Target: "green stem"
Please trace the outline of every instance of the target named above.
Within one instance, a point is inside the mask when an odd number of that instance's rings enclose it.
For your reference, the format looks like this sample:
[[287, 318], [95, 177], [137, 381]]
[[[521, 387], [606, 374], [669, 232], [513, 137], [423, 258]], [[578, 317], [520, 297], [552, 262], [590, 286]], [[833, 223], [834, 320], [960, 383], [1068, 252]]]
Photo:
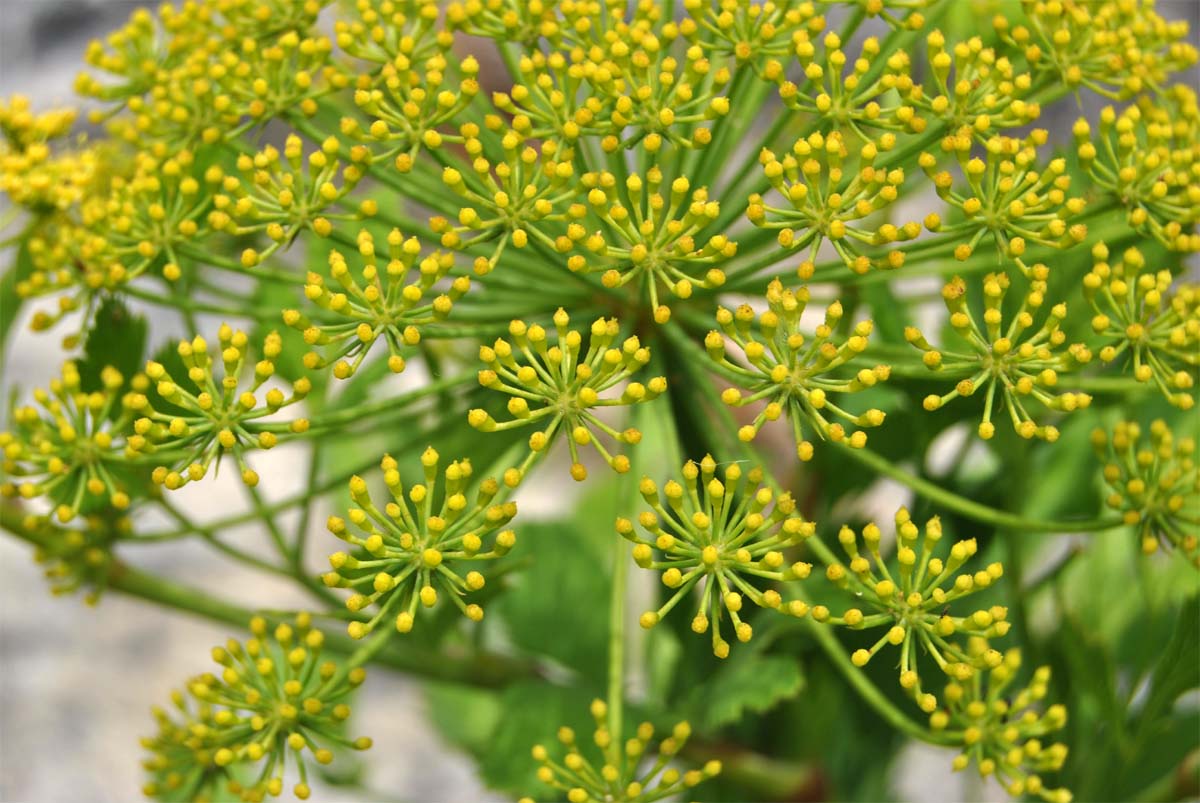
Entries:
[[[366, 657], [374, 663], [424, 678], [484, 687], [502, 687], [523, 678], [536, 677], [539, 673], [535, 664], [492, 653], [475, 652], [460, 654], [432, 650], [410, 643], [402, 649], [391, 648]], [[197, 589], [155, 576], [120, 561], [114, 561], [106, 582], [109, 590], [243, 629], [256, 612], [212, 596]], [[0, 527], [30, 544], [37, 545], [41, 541], [21, 525], [22, 513], [14, 507], [4, 506], [0, 511]], [[338, 653], [352, 655], [363, 645], [340, 633], [326, 633], [325, 646]]]
[[1124, 526], [1120, 518], [1108, 518], [1063, 521], [1030, 519], [983, 505], [944, 489], [925, 479], [909, 473], [885, 458], [865, 448], [853, 448], [841, 443], [828, 443], [862, 464], [905, 485], [917, 493], [938, 504], [981, 522], [1003, 529], [1059, 533], [1094, 532]]

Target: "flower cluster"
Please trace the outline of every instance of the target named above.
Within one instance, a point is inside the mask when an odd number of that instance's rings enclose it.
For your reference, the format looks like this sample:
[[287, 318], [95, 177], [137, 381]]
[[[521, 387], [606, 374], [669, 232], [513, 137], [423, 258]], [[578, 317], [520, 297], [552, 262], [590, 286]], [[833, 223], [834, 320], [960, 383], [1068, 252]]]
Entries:
[[311, 381], [303, 377], [293, 381], [290, 396], [276, 386], [266, 390], [261, 399], [256, 395], [275, 374], [275, 361], [282, 353], [282, 340], [274, 331], [265, 338], [261, 353], [263, 358], [254, 365], [252, 382], [246, 388], [241, 376], [249, 358], [249, 339], [246, 333], [223, 324], [217, 332], [223, 376], [218, 380], [213, 370], [214, 362], [206, 340], [199, 336], [180, 342], [177, 353], [193, 392], [161, 362], [149, 361], [144, 372], [153, 383], [157, 402], [140, 393], [130, 395], [127, 404], [137, 417], [133, 424], [134, 434], [128, 440], [129, 452], [156, 456], [161, 462], [152, 475], [154, 482], [174, 491], [190, 481], [202, 479], [227, 451], [232, 453], [246, 485], [255, 486], [260, 478], [245, 460], [248, 449], [270, 449], [278, 443], [280, 434], [305, 432], [310, 424], [306, 418], [297, 418], [289, 422], [267, 422], [263, 420], [286, 407], [302, 402], [311, 389]]
[[720, 266], [737, 253], [737, 244], [721, 233], [705, 239], [699, 235], [720, 215], [720, 203], [709, 199], [706, 188], [692, 189], [686, 176], [672, 180], [666, 198], [660, 191], [664, 180], [661, 170], [655, 167], [644, 178], [634, 173], [623, 182], [628, 205], [623, 201], [615, 175], [607, 172], [585, 174], [581, 178], [582, 187], [588, 189], [587, 199], [592, 215], [603, 225], [588, 236], [580, 223], [569, 227], [563, 247], [570, 247], [577, 239], [589, 255], [577, 254], [568, 259], [568, 267], [575, 272], [602, 272], [602, 284], [610, 289], [636, 283], [645, 287], [656, 322], [667, 323], [671, 310], [659, 301], [659, 284], [665, 286], [676, 298], [689, 299], [695, 286], [711, 290], [725, 284], [725, 275]]
[[[581, 751], [574, 731], [567, 727], [560, 728], [557, 735], [567, 754], [560, 761], [553, 758], [544, 745], [533, 746], [532, 756], [540, 765], [538, 779], [558, 791], [569, 803], [648, 803], [672, 797], [718, 775], [721, 770], [721, 761], [709, 760], [702, 768], [682, 772], [670, 766], [692, 733], [688, 722], [677, 723], [670, 734], [659, 742], [656, 755], [650, 751], [655, 729], [651, 723], [643, 722], [638, 727], [635, 736], [622, 742], [620, 733], [614, 734], [610, 728], [607, 705], [602, 700], [594, 700], [590, 709], [596, 724], [593, 740], [603, 763], [598, 766]], [[526, 803], [533, 798], [522, 798], [520, 803]]]
[[1033, 122], [1040, 116], [1041, 106], [1030, 98], [1033, 82], [1030, 73], [1019, 73], [1009, 58], [998, 55], [994, 48], [984, 46], [982, 38], [975, 36], [948, 48], [944, 34], [937, 29], [926, 36], [928, 57], [934, 84], [928, 95], [919, 83], [912, 86], [913, 103], [932, 117], [940, 120], [953, 131], [968, 131], [980, 141], [985, 143], [993, 131], [1019, 127]]
[[[13, 431], [0, 432], [5, 480], [0, 486], [0, 496], [25, 498], [48, 497], [60, 522], [69, 522], [76, 516], [106, 506], [120, 510], [130, 506], [130, 469], [125, 438], [132, 418], [119, 393], [125, 384], [124, 376], [110, 366], [101, 371], [99, 390], [84, 392], [79, 371], [74, 362], [66, 362], [60, 377], [52, 380], [47, 388], [34, 390], [34, 405], [25, 405], [13, 410]], [[138, 376], [132, 386], [145, 389], [145, 377]]]
[[114, 551], [117, 541], [129, 535], [133, 529], [133, 522], [128, 510], [109, 508], [76, 518], [69, 527], [56, 523], [47, 517], [30, 514], [22, 518], [19, 526], [22, 534], [35, 544], [34, 559], [41, 566], [52, 593], [56, 595], [68, 595], [86, 589], [83, 599], [87, 605], [96, 605], [108, 584], [110, 573], [114, 566]]
[[1189, 392], [1195, 385], [1195, 374], [1200, 363], [1200, 285], [1182, 281], [1173, 292], [1171, 271], [1143, 272], [1147, 261], [1137, 248], [1126, 249], [1120, 261], [1109, 264], [1107, 247], [1100, 244], [1092, 250], [1098, 260], [1083, 282], [1084, 293], [1095, 312], [1092, 322], [1093, 330], [1107, 341], [1098, 354], [1101, 361], [1108, 363], [1127, 353], [1133, 376], [1140, 382], [1153, 382], [1173, 405], [1185, 410], [1192, 409], [1195, 399]]
[[[270, 145], [253, 155], [240, 155], [236, 164], [246, 179], [226, 182], [225, 193], [214, 198], [214, 204], [219, 213], [230, 221], [224, 228], [239, 236], [263, 231], [272, 242], [262, 253], [250, 248], [243, 251], [241, 260], [244, 267], [251, 269], [283, 246], [290, 244], [302, 229], [310, 229], [319, 236], [329, 236], [335, 220], [355, 220], [373, 215], [376, 210], [376, 201], [369, 199], [360, 203], [358, 213], [330, 213], [331, 208], [341, 205], [363, 177], [367, 151], [360, 147], [351, 151], [352, 163], [342, 168], [337, 157], [341, 145], [336, 137], [329, 137], [304, 160], [303, 141], [293, 133], [287, 139], [282, 152]], [[341, 184], [336, 181], [340, 170]]]
[[[801, 30], [795, 38], [793, 47], [806, 80], [799, 85], [783, 78], [779, 84], [780, 99], [787, 108], [814, 115], [825, 128], [844, 126], [855, 132], [865, 141], [871, 141], [863, 127], [901, 132], [922, 132], [926, 126], [925, 119], [917, 115], [913, 104], [892, 101], [894, 94], [909, 95], [914, 87], [909, 56], [905, 51], [899, 49], [883, 60], [879, 39], [870, 36], [862, 42], [860, 55], [846, 71], [849, 60], [840, 37], [832, 31], [824, 35], [820, 57], [806, 31]], [[773, 61], [771, 74], [784, 75], [782, 64]], [[872, 75], [881, 59], [884, 63], [882, 74]]]
[[932, 412], [955, 398], [971, 396], [984, 387], [986, 396], [978, 434], [988, 440], [996, 433], [992, 417], [997, 407], [1006, 411], [1020, 437], [1057, 440], [1059, 433], [1053, 425], [1038, 425], [1024, 403], [1027, 398], [1050, 410], [1068, 412], [1088, 407], [1092, 397], [1080, 392], [1053, 393], [1060, 372], [1090, 361], [1090, 352], [1079, 344], [1061, 351], [1067, 335], [1060, 327], [1067, 313], [1065, 304], [1054, 305], [1038, 330], [1034, 330], [1035, 314], [1044, 303], [1048, 270], [1043, 265], [1032, 266], [1030, 287], [1015, 315], [1003, 326], [1002, 306], [1011, 282], [1006, 273], [988, 274], [982, 282], [984, 309], [982, 327], [968, 305], [966, 281], [957, 277], [943, 288], [942, 295], [950, 315], [950, 326], [969, 350], [962, 352], [935, 349], [916, 327], [908, 327], [904, 334], [909, 343], [924, 352], [923, 362], [931, 371], [965, 375], [948, 394], [926, 396], [922, 406]]
[[838, 130], [826, 135], [816, 132], [797, 140], [790, 151], [781, 158], [765, 148], [759, 156], [766, 179], [791, 208], [767, 206], [760, 194], [750, 196], [747, 216], [757, 226], [777, 230], [780, 247], [790, 250], [807, 249], [807, 258], [799, 270], [804, 279], [822, 243], [828, 241], [851, 270], [861, 275], [873, 267], [896, 268], [904, 264], [903, 252], [894, 248], [875, 260], [864, 249], [869, 246], [886, 246], [917, 237], [921, 226], [913, 221], [899, 226], [888, 222], [874, 223], [875, 214], [889, 207], [899, 196], [899, 187], [905, 182], [902, 168], [889, 169], [876, 163], [896, 146], [896, 137], [891, 131], [863, 144], [851, 162], [853, 170], [844, 166], [851, 154]]
[[1197, 501], [1200, 490], [1200, 469], [1196, 461], [1196, 442], [1192, 437], [1177, 438], [1163, 420], [1156, 420], [1149, 427], [1149, 443], [1141, 442], [1142, 428], [1134, 422], [1121, 422], [1114, 427], [1111, 438], [1102, 428], [1092, 431], [1092, 443], [1100, 460], [1104, 462], [1103, 477], [1109, 492], [1105, 502], [1109, 507], [1122, 513], [1125, 523], [1136, 528], [1143, 553], [1154, 553], [1162, 545], [1176, 548], [1200, 568], [1200, 505]]
[[[802, 331], [802, 317], [810, 297], [808, 287], [786, 291], [777, 279], [766, 290], [767, 310], [756, 316], [752, 307], [743, 304], [734, 311], [718, 308], [717, 321], [725, 335], [711, 330], [704, 341], [709, 355], [729, 380], [750, 393], [745, 396], [738, 387], [727, 388], [721, 395], [725, 403], [737, 407], [767, 402], [751, 424], [744, 425], [737, 434], [744, 442], [754, 439], [765, 422], [785, 417], [789, 421], [800, 460], [810, 460], [815, 449], [804, 433], [806, 423], [822, 438], [860, 448], [866, 445], [867, 435], [860, 429], [848, 434], [842, 421], [862, 428], [882, 425], [886, 414], [874, 407], [858, 415], [847, 411], [830, 399], [830, 394], [849, 394], [868, 389], [889, 378], [891, 370], [885, 364], [850, 372], [849, 365], [866, 350], [872, 329], [871, 321], [859, 321], [841, 346], [832, 341], [844, 313], [839, 301], [827, 306], [824, 323], [816, 327], [810, 339]], [[730, 341], [743, 353], [747, 366], [731, 359], [726, 350]]]
[[[483, 147], [478, 126], [468, 123], [462, 130], [466, 152], [477, 154], [472, 163], [473, 174], [466, 174], [453, 167], [446, 167], [442, 175], [443, 183], [468, 203], [459, 209], [457, 226], [442, 216], [431, 218], [429, 227], [439, 236], [442, 247], [464, 250], [490, 242], [496, 242], [489, 256], [478, 256], [475, 262], [476, 273], [485, 274], [494, 268], [509, 243], [519, 250], [528, 247], [533, 236], [535, 243], [553, 249], [553, 240], [539, 227], [543, 222], [562, 219], [563, 213], [555, 208], [577, 192], [568, 182], [574, 175], [573, 154], [570, 148], [558, 148], [553, 141], [542, 142], [540, 149], [526, 143], [527, 137], [511, 130], [503, 134], [500, 141], [504, 159], [494, 162], [482, 155]], [[465, 232], [479, 232], [468, 239], [462, 238]]]
[[1021, 0], [1029, 24], [1012, 27], [1007, 17], [996, 15], [993, 27], [1008, 46], [1020, 50], [1037, 72], [1048, 74], [1074, 88], [1084, 86], [1102, 95], [1116, 99], [1123, 98], [1148, 90], [1159, 90], [1166, 85], [1170, 72], [1183, 69], [1197, 61], [1197, 50], [1185, 40], [1189, 26], [1183, 21], [1168, 23], [1153, 10], [1153, 3], [1107, 0], [1085, 3], [1056, 0]]
[[[387, 364], [392, 373], [400, 373], [406, 368], [402, 348], [416, 345], [420, 340], [420, 326], [446, 318], [453, 304], [470, 288], [470, 279], [464, 276], [455, 277], [447, 291], [422, 304], [437, 283], [443, 280], [454, 266], [452, 254], [437, 251], [420, 259], [421, 244], [416, 237], [405, 238], [397, 228], [387, 235], [388, 261], [381, 268], [374, 237], [364, 228], [356, 238], [361, 266], [354, 272], [341, 252], [334, 250], [329, 255], [329, 277], [337, 284], [331, 289], [322, 275], [312, 270], [308, 273], [304, 290], [306, 298], [324, 312], [338, 317], [332, 320], [315, 322], [300, 310], [284, 309], [283, 320], [286, 325], [301, 332], [308, 345], [322, 348], [323, 353], [314, 350], [304, 356], [304, 365], [311, 370], [332, 364], [334, 377], [345, 379], [354, 374], [377, 341], [383, 338], [389, 353]], [[415, 266], [418, 276], [410, 276]]]
[[309, 797], [309, 759], [325, 766], [333, 761], [335, 749], [367, 750], [371, 745], [369, 737], [347, 738], [345, 724], [352, 711], [346, 701], [365, 678], [365, 669], [340, 667], [334, 661], [322, 660], [323, 632], [312, 627], [311, 615], [299, 614], [294, 625], [281, 623], [272, 630], [262, 617], [250, 621], [251, 637], [244, 645], [233, 639], [212, 651], [214, 661], [222, 667], [219, 676], [208, 672], [190, 679], [185, 692], [174, 695], [176, 714], [155, 708], [158, 732], [142, 741], [150, 754], [144, 763], [152, 777], [143, 791], [162, 800], [192, 800], [206, 797], [225, 798], [230, 792], [246, 801], [259, 801], [282, 793], [284, 775], [294, 763], [300, 779], [292, 791], [301, 800]]
[[896, 514], [897, 547], [895, 572], [890, 571], [880, 551], [881, 531], [873, 522], [862, 529], [860, 550], [859, 537], [850, 527], [842, 527], [838, 539], [850, 563], [830, 563], [825, 575], [874, 610], [866, 613], [856, 606], [835, 617], [825, 609], [813, 609], [814, 619], [857, 629], [888, 627], [887, 632], [868, 648], [858, 649], [850, 656], [855, 666], [864, 666], [885, 646], [899, 647], [899, 681], [925, 711], [932, 712], [938, 704], [933, 694], [923, 690], [918, 658], [922, 652], [931, 656], [942, 672], [961, 681], [969, 681], [977, 671], [998, 665], [1002, 655], [992, 648], [974, 655], [952, 638], [999, 638], [1008, 632], [1007, 610], [999, 605], [977, 610], [965, 616], [952, 616], [948, 608], [954, 602], [991, 586], [1004, 572], [1000, 562], [974, 572], [956, 573], [978, 551], [975, 539], [957, 541], [944, 557], [934, 556], [942, 537], [942, 522], [935, 517], [926, 523], [923, 534], [903, 507]]
[[1106, 191], [1127, 209], [1128, 221], [1134, 230], [1145, 231], [1169, 249], [1185, 253], [1200, 251], [1200, 233], [1196, 230], [1200, 217], [1200, 192], [1197, 188], [1196, 176], [1200, 159], [1200, 114], [1194, 89], [1181, 85], [1157, 102], [1144, 96], [1118, 113], [1110, 106], [1101, 111], [1096, 133], [1086, 118], [1078, 119], [1073, 128], [1080, 163], [1096, 186]]
[[1037, 128], [1023, 140], [997, 135], [986, 139], [986, 160], [972, 155], [975, 129], [964, 127], [943, 139], [942, 150], [954, 154], [968, 186], [962, 193], [953, 190], [954, 180], [949, 170], [937, 171], [937, 158], [929, 153], [921, 153], [919, 164], [933, 182], [938, 194], [963, 216], [955, 222], [945, 222], [938, 214], [930, 214], [925, 221], [926, 228], [947, 235], [968, 235], [969, 239], [955, 248], [955, 258], [966, 260], [987, 236], [993, 240], [999, 253], [1011, 259], [1027, 275], [1029, 270], [1022, 257], [1030, 243], [1059, 248], [1082, 242], [1087, 232], [1085, 224], [1068, 222], [1081, 213], [1085, 205], [1083, 198], [1066, 196], [1071, 183], [1064, 158], [1051, 160], [1044, 169], [1037, 169], [1037, 147], [1046, 143], [1048, 131]]
[[[622, 474], [630, 469], [628, 457], [612, 453], [600, 437], [601, 433], [617, 443], [634, 445], [641, 441], [641, 431], [631, 427], [619, 432], [597, 416], [597, 408], [624, 406], [652, 401], [666, 390], [666, 378], [656, 377], [645, 384], [629, 379], [650, 361], [650, 351], [634, 336], [615, 346], [621, 328], [617, 319], [597, 319], [591, 326], [586, 351], [583, 346], [584, 334], [569, 328], [569, 315], [560, 308], [554, 316], [555, 344], [550, 346], [548, 335], [543, 326], [513, 320], [508, 330], [512, 341], [500, 338], [490, 347], [480, 347], [480, 358], [488, 367], [478, 373], [480, 385], [510, 395], [507, 408], [513, 419], [498, 423], [485, 409], [472, 409], [467, 417], [471, 426], [486, 433], [530, 426], [542, 427], [529, 438], [530, 452], [543, 453], [559, 433], [566, 434], [572, 462], [571, 476], [581, 482], [588, 474], [580, 460], [579, 447], [592, 445], [613, 470]], [[600, 396], [624, 383], [619, 396]]]
[[468, 460], [454, 461], [444, 469], [444, 480], [439, 488], [439, 453], [428, 447], [421, 456], [424, 481], [405, 488], [396, 459], [386, 455], [380, 464], [391, 500], [380, 510], [372, 500], [365, 480], [355, 475], [350, 482], [350, 496], [357, 506], [349, 510], [346, 520], [333, 515], [328, 522], [329, 531], [354, 548], [354, 555], [339, 551], [328, 558], [333, 570], [322, 578], [327, 586], [354, 589], [345, 606], [354, 613], [374, 604], [379, 609], [368, 622], [354, 621], [347, 626], [351, 637], [362, 638], [384, 620], [393, 618], [397, 631], [407, 633], [413, 628], [419, 604], [432, 609], [444, 593], [472, 621], [482, 620], [483, 610], [479, 604], [463, 602], [464, 595], [482, 589], [486, 578], [475, 569], [461, 576], [452, 567], [503, 557], [516, 542], [514, 531], [502, 529], [516, 514], [516, 502], [496, 500], [501, 485], [488, 477], [475, 487], [473, 503], [468, 498], [473, 470]]
[[[1060, 704], [1051, 705], [1040, 713], [1033, 707], [1046, 697], [1051, 669], [1044, 666], [1037, 669], [1029, 685], [1015, 693], [1005, 693], [1014, 681], [1021, 664], [1020, 651], [1014, 649], [1006, 652], [999, 663], [987, 672], [978, 674], [968, 681], [950, 681], [942, 695], [947, 707], [930, 714], [930, 726], [936, 732], [953, 733], [964, 750], [954, 761], [955, 770], [963, 770], [973, 762], [982, 777], [995, 776], [1012, 796], [1037, 795], [1049, 803], [1070, 803], [1072, 795], [1066, 788], [1048, 788], [1039, 774], [1060, 770], [1069, 751], [1063, 743], [1044, 744], [1043, 737], [1064, 727], [1067, 717], [1066, 709]], [[971, 645], [976, 650], [988, 649], [979, 640]]]
[[711, 629], [714, 654], [721, 659], [729, 655], [729, 643], [722, 637], [720, 624], [727, 612], [738, 640], [746, 643], [752, 636], [752, 626], [739, 615], [746, 597], [760, 607], [802, 617], [809, 608], [801, 601], [785, 602], [775, 589], [759, 590], [755, 577], [782, 582], [807, 578], [812, 564], [798, 562], [787, 565], [784, 550], [799, 544], [815, 532], [815, 526], [796, 512], [795, 502], [788, 493], [777, 494], [763, 484], [763, 471], [757, 467], [744, 474], [738, 462], [726, 464], [719, 480], [716, 462], [708, 455], [699, 464], [689, 461], [682, 468], [683, 485], [673, 479], [663, 485], [661, 497], [658, 486], [648, 477], [642, 479], [638, 490], [651, 509], [638, 515], [637, 524], [654, 539], [642, 538], [630, 519], [617, 519], [617, 533], [634, 543], [633, 556], [639, 567], [662, 571], [662, 582], [675, 593], [655, 611], [643, 613], [640, 624], [647, 629], [654, 626], [679, 603], [698, 590], [699, 603], [691, 626], [700, 635]]

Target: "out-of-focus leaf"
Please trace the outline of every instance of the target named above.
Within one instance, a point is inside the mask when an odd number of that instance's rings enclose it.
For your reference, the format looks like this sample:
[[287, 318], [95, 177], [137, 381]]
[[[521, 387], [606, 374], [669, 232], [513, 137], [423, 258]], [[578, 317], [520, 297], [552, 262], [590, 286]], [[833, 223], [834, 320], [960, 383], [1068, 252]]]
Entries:
[[556, 733], [559, 727], [566, 725], [575, 729], [585, 750], [591, 748], [591, 731], [595, 728], [588, 709], [592, 696], [577, 687], [566, 687], [531, 681], [511, 685], [501, 696], [499, 718], [481, 758], [481, 776], [490, 787], [516, 795], [532, 795], [545, 799], [556, 799], [562, 797], [536, 779], [537, 763], [530, 757], [530, 749], [538, 743], [557, 746]]
[[111, 366], [120, 372], [127, 381], [144, 367], [144, 355], [147, 338], [147, 324], [145, 318], [133, 314], [123, 302], [110, 296], [104, 300], [96, 313], [83, 348], [83, 357], [77, 362], [82, 390], [90, 392], [102, 389], [101, 373], [105, 367]]
[[702, 732], [711, 732], [731, 723], [738, 722], [747, 712], [764, 713], [780, 702], [799, 694], [804, 685], [804, 678], [797, 661], [790, 656], [768, 655], [743, 650], [734, 652], [709, 680], [693, 689], [684, 706], [692, 725]]
[[26, 242], [21, 242], [16, 249], [14, 261], [0, 278], [0, 350], [4, 346], [10, 333], [11, 328], [19, 315], [24, 301], [16, 292], [17, 284], [31, 274], [34, 269]]

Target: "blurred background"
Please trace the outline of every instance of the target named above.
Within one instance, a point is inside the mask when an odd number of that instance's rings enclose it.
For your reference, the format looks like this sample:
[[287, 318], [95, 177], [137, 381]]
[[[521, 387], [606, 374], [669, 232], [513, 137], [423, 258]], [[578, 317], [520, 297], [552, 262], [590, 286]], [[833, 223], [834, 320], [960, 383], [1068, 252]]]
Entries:
[[[108, 594], [97, 608], [86, 607], [78, 596], [54, 598], [24, 545], [0, 535], [0, 802], [136, 801], [143, 779], [138, 738], [153, 730], [148, 706], [161, 702], [188, 677], [209, 667], [208, 648], [225, 640], [230, 628]], [[317, 800], [483, 801], [497, 799], [482, 786], [469, 759], [442, 743], [427, 721], [426, 699], [419, 685], [384, 670], [374, 670], [357, 704], [355, 733], [371, 734], [377, 746], [365, 755], [371, 792], [316, 789]], [[121, 24], [136, 7], [157, 4], [116, 0], [0, 0], [0, 97], [19, 92], [30, 96], [38, 109], [73, 103], [71, 86], [87, 41]], [[237, 601], [246, 607], [303, 605], [304, 599], [290, 586], [232, 565], [195, 543], [136, 554], [135, 561], [152, 571], [216, 591], [237, 588]], [[898, 796], [915, 801], [1005, 799], [1000, 790], [980, 786], [974, 775], [949, 773], [949, 754], [913, 743], [901, 762], [893, 785]], [[26, 331], [13, 337], [4, 356], [0, 397], [7, 398], [15, 379], [24, 388], [45, 384], [57, 371], [61, 360], [57, 336], [32, 336]], [[229, 475], [177, 493], [183, 507], [199, 520], [232, 513], [242, 499]], [[534, 488], [522, 497], [522, 520], [550, 516], [570, 506], [572, 497], [556, 487], [551, 495]], [[1159, 0], [1158, 9], [1167, 18], [1190, 20], [1194, 40], [1200, 25], [1200, 0]], [[263, 474], [305, 458], [280, 447], [255, 466]], [[870, 506], [888, 512], [905, 500], [902, 490], [884, 484]], [[1066, 103], [1064, 115], [1040, 123], [1066, 139], [1076, 110]], [[268, 495], [286, 495], [294, 489], [270, 487]], [[323, 522], [328, 511], [317, 510], [313, 521]], [[151, 321], [168, 331], [173, 321]]]

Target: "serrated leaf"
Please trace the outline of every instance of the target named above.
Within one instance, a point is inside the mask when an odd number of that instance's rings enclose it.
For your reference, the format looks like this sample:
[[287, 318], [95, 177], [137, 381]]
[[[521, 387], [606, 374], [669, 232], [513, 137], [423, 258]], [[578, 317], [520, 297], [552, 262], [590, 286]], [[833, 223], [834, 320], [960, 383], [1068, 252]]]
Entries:
[[592, 696], [577, 688], [530, 681], [516, 684], [505, 690], [500, 699], [500, 717], [481, 758], [480, 771], [485, 783], [495, 789], [517, 795], [532, 795], [555, 799], [555, 793], [536, 779], [537, 764], [529, 754], [535, 744], [552, 744], [559, 726], [567, 725], [581, 734], [589, 734], [595, 727], [587, 712]]
[[100, 376], [103, 369], [110, 366], [118, 370], [127, 381], [143, 367], [143, 360], [147, 337], [147, 323], [143, 317], [132, 314], [124, 303], [118, 299], [111, 297], [104, 300], [96, 313], [83, 348], [83, 355], [77, 364], [79, 370], [82, 389], [89, 392], [102, 389]]
[[692, 725], [702, 732], [711, 732], [729, 724], [740, 721], [746, 712], [762, 714], [783, 701], [796, 696], [804, 686], [804, 678], [797, 661], [792, 657], [744, 652], [736, 653], [707, 681], [695, 688], [688, 697], [685, 707]]

